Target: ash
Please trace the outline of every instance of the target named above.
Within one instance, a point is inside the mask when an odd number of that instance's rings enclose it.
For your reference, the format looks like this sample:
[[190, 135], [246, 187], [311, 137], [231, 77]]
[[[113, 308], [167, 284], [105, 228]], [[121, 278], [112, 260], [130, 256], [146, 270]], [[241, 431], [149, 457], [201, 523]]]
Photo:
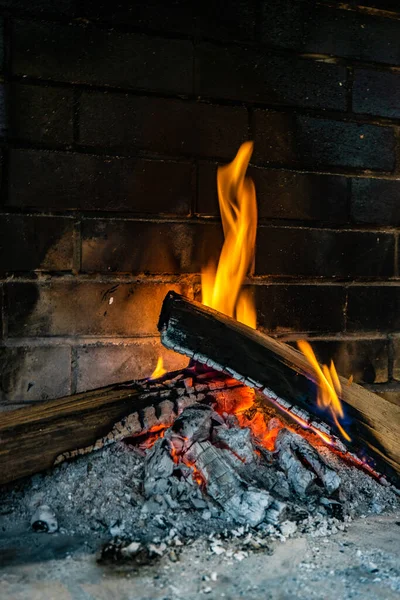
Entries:
[[[231, 416], [224, 420], [209, 407], [196, 405], [185, 410], [163, 437], [147, 450], [121, 442], [63, 464], [42, 475], [36, 475], [3, 492], [0, 514], [0, 523], [5, 536], [18, 525], [29, 530], [34, 524], [46, 532], [46, 524], [40, 520], [33, 523], [32, 518], [42, 508], [56, 517], [60, 534], [87, 536], [101, 541], [112, 539], [103, 552], [104, 558], [118, 558], [132, 554], [142, 559], [144, 548], [146, 557], [170, 553], [171, 559], [180, 552], [180, 547], [202, 538], [207, 539], [213, 554], [225, 553], [223, 540], [232, 539], [235, 547], [229, 552], [239, 560], [250, 550], [267, 547], [270, 540], [307, 535], [314, 537], [326, 536], [345, 530], [354, 518], [400, 509], [400, 499], [396, 488], [383, 485], [358, 468], [347, 464], [325, 446], [315, 446], [273, 417], [269, 422], [271, 430], [278, 430], [275, 453], [261, 450], [247, 428], [237, 428]], [[196, 473], [188, 464], [188, 458], [197, 464]], [[250, 449], [253, 457], [245, 462], [241, 455], [248, 455]], [[182, 460], [172, 459], [178, 449]], [[200, 472], [202, 484], [196, 481]]]

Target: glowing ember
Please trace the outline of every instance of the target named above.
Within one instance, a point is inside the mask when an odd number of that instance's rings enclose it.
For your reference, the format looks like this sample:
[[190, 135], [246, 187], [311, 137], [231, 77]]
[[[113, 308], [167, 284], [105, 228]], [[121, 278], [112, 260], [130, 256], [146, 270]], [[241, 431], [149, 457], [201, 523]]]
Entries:
[[307, 359], [311, 366], [317, 379], [318, 390], [317, 401], [319, 407], [324, 410], [329, 410], [340, 433], [347, 441], [351, 441], [351, 439], [339, 422], [339, 418], [344, 418], [344, 413], [339, 396], [341, 393], [341, 384], [335, 367], [332, 360], [329, 368], [325, 365], [320, 366], [309, 343], [301, 339], [297, 344], [300, 350]]
[[157, 365], [150, 377], [150, 379], [157, 379], [164, 375], [167, 372], [163, 365], [163, 359], [160, 355], [158, 358]]
[[240, 288], [254, 260], [257, 223], [257, 207], [254, 183], [251, 178], [245, 176], [253, 148], [253, 142], [245, 142], [240, 148], [233, 162], [225, 166], [218, 168], [217, 180], [219, 203], [224, 235], [224, 242], [217, 267], [212, 263], [202, 270], [202, 303], [242, 322], [254, 328], [256, 327], [256, 313], [253, 301], [249, 294]]

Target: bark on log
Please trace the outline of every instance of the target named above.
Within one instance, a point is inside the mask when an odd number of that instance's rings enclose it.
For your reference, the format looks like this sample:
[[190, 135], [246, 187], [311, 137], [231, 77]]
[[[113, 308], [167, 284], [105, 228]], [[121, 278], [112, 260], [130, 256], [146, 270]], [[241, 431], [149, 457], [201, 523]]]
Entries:
[[113, 385], [96, 390], [54, 400], [47, 401], [2, 414], [0, 422], [0, 485], [51, 467], [55, 459], [59, 454], [72, 449], [88, 445], [109, 432], [112, 428], [114, 423], [138, 408], [143, 401], [144, 388], [143, 383], [128, 382], [127, 384]]
[[[167, 295], [164, 301], [158, 325], [163, 345], [215, 369], [229, 374], [243, 383], [260, 391], [281, 409], [287, 409], [320, 428], [321, 420], [328, 423], [332, 431], [341, 436], [329, 412], [321, 413], [316, 404], [315, 376], [305, 357], [292, 347], [248, 327], [214, 310], [171, 291]], [[400, 479], [400, 408], [356, 384], [350, 384], [341, 377], [343, 392], [341, 397], [347, 421], [345, 427], [352, 440], [345, 445], [359, 456], [372, 458], [378, 471], [398, 483]]]
[[204, 399], [206, 394], [228, 394], [241, 386], [231, 378], [214, 378], [208, 381], [200, 377], [194, 378], [188, 369], [167, 374], [159, 380], [150, 381], [146, 379], [107, 386], [103, 388], [37, 404], [2, 414], [0, 422], [0, 485], [49, 468], [65, 459], [87, 453], [124, 438], [143, 434], [162, 424], [168, 426], [185, 407]]

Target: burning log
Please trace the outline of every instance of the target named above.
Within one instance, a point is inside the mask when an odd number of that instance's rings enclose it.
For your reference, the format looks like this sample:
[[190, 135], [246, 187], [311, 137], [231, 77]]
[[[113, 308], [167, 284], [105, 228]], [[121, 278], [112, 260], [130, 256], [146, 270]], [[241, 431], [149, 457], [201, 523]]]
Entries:
[[400, 407], [390, 403], [358, 385], [352, 384], [341, 378], [343, 407], [349, 423], [347, 428], [351, 441], [344, 446], [341, 440], [341, 430], [329, 412], [322, 413], [316, 403], [315, 383], [317, 379], [304, 356], [289, 346], [246, 326], [223, 314], [173, 292], [169, 292], [164, 301], [158, 325], [163, 345], [189, 357], [195, 361], [230, 375], [242, 383], [259, 391], [281, 411], [317, 433], [330, 445], [344, 451], [348, 448], [360, 457], [368, 456], [374, 461], [378, 470], [398, 482], [400, 471]]
[[216, 374], [210, 382], [200, 378], [196, 381], [190, 369], [169, 374], [158, 380], [132, 381], [41, 403], [3, 414], [0, 425], [0, 485], [51, 467], [55, 463], [87, 453], [122, 439], [143, 434], [169, 426], [180, 412], [192, 404], [203, 400], [209, 392], [229, 395], [229, 390], [243, 387], [234, 380]]

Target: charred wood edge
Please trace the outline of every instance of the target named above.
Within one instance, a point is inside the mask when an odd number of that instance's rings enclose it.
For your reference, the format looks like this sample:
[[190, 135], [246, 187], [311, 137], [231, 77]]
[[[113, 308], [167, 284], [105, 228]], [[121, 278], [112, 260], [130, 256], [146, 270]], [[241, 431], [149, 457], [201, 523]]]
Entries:
[[316, 405], [315, 378], [304, 356], [292, 347], [248, 327], [210, 308], [170, 290], [164, 300], [158, 325], [163, 345], [211, 368], [228, 374], [244, 384], [259, 391], [282, 412], [295, 418], [299, 417], [316, 433], [329, 435], [332, 439], [331, 446], [343, 453], [349, 453], [362, 465], [372, 458], [372, 467], [390, 478], [396, 485], [400, 485], [400, 408], [354, 383], [350, 385], [341, 377], [343, 406], [348, 422], [345, 427], [353, 441], [344, 443], [329, 412], [321, 413]]
[[[193, 396], [193, 403], [203, 397], [199, 391], [174, 384], [174, 378], [184, 379], [193, 376], [193, 371], [189, 369], [172, 372], [156, 380], [134, 380], [32, 405], [2, 414], [0, 422], [0, 485], [31, 475], [52, 467], [58, 456], [80, 448], [91, 448], [100, 439], [108, 439], [107, 443], [123, 438], [136, 419], [140, 426], [139, 435], [156, 423], [162, 414], [162, 402], [168, 400], [171, 404], [171, 408], [174, 415], [178, 414], [180, 396]], [[208, 390], [242, 386], [232, 380], [225, 382], [221, 381], [206, 387], [203, 382], [196, 387]], [[122, 419], [125, 423], [125, 431], [118, 433], [117, 428]], [[108, 440], [110, 430], [113, 434]]]
[[[87, 454], [127, 438], [135, 438], [170, 426], [183, 409], [205, 399], [206, 395], [211, 394], [216, 390], [220, 391], [242, 387], [239, 383], [233, 380], [220, 382], [218, 386], [214, 383], [195, 383], [190, 387], [186, 385], [187, 380], [182, 370], [182, 374], [167, 380], [167, 387], [159, 387], [154, 391], [145, 392], [139, 399], [145, 401], [145, 405], [132, 412], [114, 424], [112, 428], [107, 434], [88, 446], [64, 452], [56, 457], [53, 465], [58, 465], [66, 460]], [[165, 375], [162, 380], [158, 380], [160, 384], [167, 379]]]

